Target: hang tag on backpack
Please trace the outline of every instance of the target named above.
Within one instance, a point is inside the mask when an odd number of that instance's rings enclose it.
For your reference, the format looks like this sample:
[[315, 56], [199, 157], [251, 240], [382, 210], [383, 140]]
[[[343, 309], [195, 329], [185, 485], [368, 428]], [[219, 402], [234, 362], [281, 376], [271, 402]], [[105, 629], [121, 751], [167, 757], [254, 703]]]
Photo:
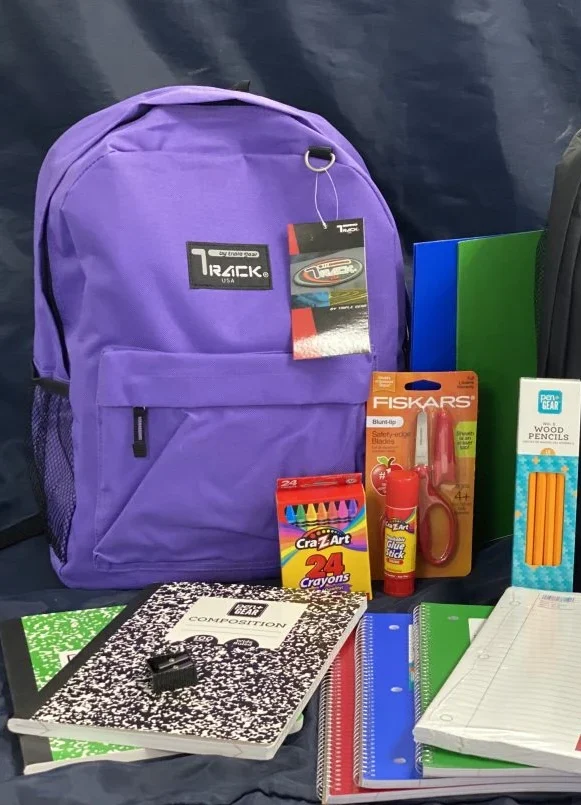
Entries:
[[363, 219], [346, 219], [323, 224], [319, 222], [288, 225], [290, 268], [291, 316], [293, 355], [294, 359], [309, 359], [370, 352], [369, 324]]

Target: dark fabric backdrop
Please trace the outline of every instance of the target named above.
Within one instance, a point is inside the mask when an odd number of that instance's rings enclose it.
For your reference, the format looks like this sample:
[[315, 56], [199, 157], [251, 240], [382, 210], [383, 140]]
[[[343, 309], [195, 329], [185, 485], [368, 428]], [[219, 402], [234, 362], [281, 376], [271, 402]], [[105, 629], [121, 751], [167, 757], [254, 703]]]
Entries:
[[192, 83], [223, 86], [250, 78], [253, 91], [324, 115], [340, 129], [360, 151], [395, 214], [406, 249], [418, 240], [523, 230], [540, 226], [546, 214], [555, 162], [581, 121], [581, 5], [576, 0], [287, 0], [0, 0], [0, 491], [0, 530], [12, 527], [36, 513], [25, 467], [32, 326], [31, 235], [35, 179], [45, 152], [62, 131], [83, 116], [134, 93], [167, 84]]

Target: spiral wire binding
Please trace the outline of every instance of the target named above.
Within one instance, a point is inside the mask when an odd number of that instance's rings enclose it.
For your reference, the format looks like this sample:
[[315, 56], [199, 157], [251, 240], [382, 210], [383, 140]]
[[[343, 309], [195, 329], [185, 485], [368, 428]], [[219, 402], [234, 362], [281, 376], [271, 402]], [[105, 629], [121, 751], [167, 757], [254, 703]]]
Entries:
[[[426, 612], [422, 617], [422, 606], [418, 605], [414, 610], [413, 616], [414, 634], [414, 688], [415, 722], [419, 720], [429, 705], [430, 680], [430, 674], [428, 662], [429, 654], [430, 623]], [[416, 748], [415, 763], [418, 774], [423, 775], [423, 768], [425, 764], [429, 764], [432, 758], [431, 747], [416, 741]]]
[[[420, 626], [420, 604], [413, 609], [412, 637], [413, 645], [413, 665], [414, 669], [413, 674], [414, 696], [414, 722], [417, 723], [422, 715], [422, 702], [420, 686], [421, 679], [419, 642]], [[415, 750], [415, 765], [417, 773], [422, 775], [422, 744], [416, 741]]]
[[[372, 644], [372, 618], [364, 618], [357, 630], [356, 643], [356, 662], [355, 671], [356, 703], [354, 733], [354, 768], [356, 779], [359, 785], [364, 785], [365, 779], [369, 777], [373, 778], [375, 774], [375, 752], [370, 750], [369, 742], [362, 737], [375, 734], [374, 712], [368, 697], [373, 689], [373, 662], [366, 661], [368, 655], [372, 655], [370, 648]], [[364, 647], [366, 651], [364, 657]]]
[[[318, 722], [317, 760], [316, 786], [317, 794], [321, 802], [326, 802], [331, 789], [338, 789], [340, 781], [332, 779], [332, 767], [330, 763], [330, 741], [333, 733], [330, 728], [335, 727], [341, 735], [341, 717], [340, 710], [333, 716], [331, 709], [334, 689], [341, 676], [337, 658], [323, 679], [320, 691]], [[336, 758], [335, 763], [340, 768]]]
[[328, 784], [328, 770], [326, 766], [326, 749], [328, 734], [328, 711], [330, 700], [330, 695], [331, 679], [333, 672], [332, 667], [325, 677], [321, 686], [320, 692], [318, 720], [317, 761], [316, 784], [317, 794], [320, 800], [324, 801], [323, 797], [328, 793], [328, 786], [325, 791], [323, 790]]
[[[329, 741], [327, 747], [332, 755], [332, 763], [331, 758], [327, 758], [327, 764], [329, 768], [330, 791], [341, 791], [342, 776], [341, 751], [337, 752], [334, 742]], [[337, 735], [341, 741], [344, 732], [343, 713], [343, 709], [340, 702], [337, 709], [330, 707], [329, 712], [329, 725], [331, 740]], [[333, 691], [337, 690], [341, 691], [341, 682], [342, 670], [340, 664], [334, 668], [333, 683]], [[337, 694], [333, 693], [333, 701]]]

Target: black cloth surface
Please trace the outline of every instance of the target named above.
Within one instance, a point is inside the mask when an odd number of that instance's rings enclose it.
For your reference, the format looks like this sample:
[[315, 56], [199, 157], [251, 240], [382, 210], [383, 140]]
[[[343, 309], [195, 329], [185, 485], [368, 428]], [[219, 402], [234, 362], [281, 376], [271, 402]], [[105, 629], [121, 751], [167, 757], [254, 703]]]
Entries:
[[[399, 0], [95, 0], [0, 0], [0, 95], [3, 99], [0, 132], [0, 532], [35, 514], [26, 468], [32, 315], [31, 230], [36, 177], [46, 150], [67, 127], [94, 111], [137, 92], [169, 84], [229, 85], [249, 78], [252, 91], [322, 114], [340, 129], [360, 151], [392, 209], [408, 253], [413, 241], [515, 231], [539, 227], [545, 219], [555, 163], [581, 119], [579, 76], [581, 72], [581, 19], [578, 0]], [[20, 531], [11, 531], [0, 543], [18, 538]]]
[[[0, 804], [5, 805], [310, 805], [317, 802], [315, 782], [317, 740], [317, 697], [308, 705], [303, 731], [290, 737], [271, 762], [245, 761], [218, 757], [184, 756], [133, 763], [93, 762], [22, 777], [17, 737], [8, 732], [5, 725], [11, 706], [2, 660], [0, 669]], [[63, 589], [50, 568], [45, 541], [38, 537], [3, 550], [0, 563], [0, 620], [36, 613], [106, 605], [128, 602], [135, 592], [101, 592]], [[504, 540], [482, 551], [470, 578], [420, 583], [414, 598], [396, 600], [377, 593], [369, 606], [373, 611], [409, 611], [420, 600], [481, 603], [494, 603], [509, 582], [510, 540]], [[542, 802], [581, 802], [568, 797], [543, 795]], [[484, 801], [512, 805], [515, 801], [507, 797]]]

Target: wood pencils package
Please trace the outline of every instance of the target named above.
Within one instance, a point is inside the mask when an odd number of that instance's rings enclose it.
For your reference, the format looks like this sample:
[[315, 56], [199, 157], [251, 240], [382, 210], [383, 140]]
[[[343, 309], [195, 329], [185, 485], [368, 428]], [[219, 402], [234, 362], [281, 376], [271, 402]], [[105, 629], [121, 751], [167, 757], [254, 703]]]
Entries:
[[520, 384], [512, 577], [512, 585], [560, 591], [572, 591], [573, 587], [581, 402], [581, 382], [577, 380], [560, 380], [533, 378], [522, 378]]

